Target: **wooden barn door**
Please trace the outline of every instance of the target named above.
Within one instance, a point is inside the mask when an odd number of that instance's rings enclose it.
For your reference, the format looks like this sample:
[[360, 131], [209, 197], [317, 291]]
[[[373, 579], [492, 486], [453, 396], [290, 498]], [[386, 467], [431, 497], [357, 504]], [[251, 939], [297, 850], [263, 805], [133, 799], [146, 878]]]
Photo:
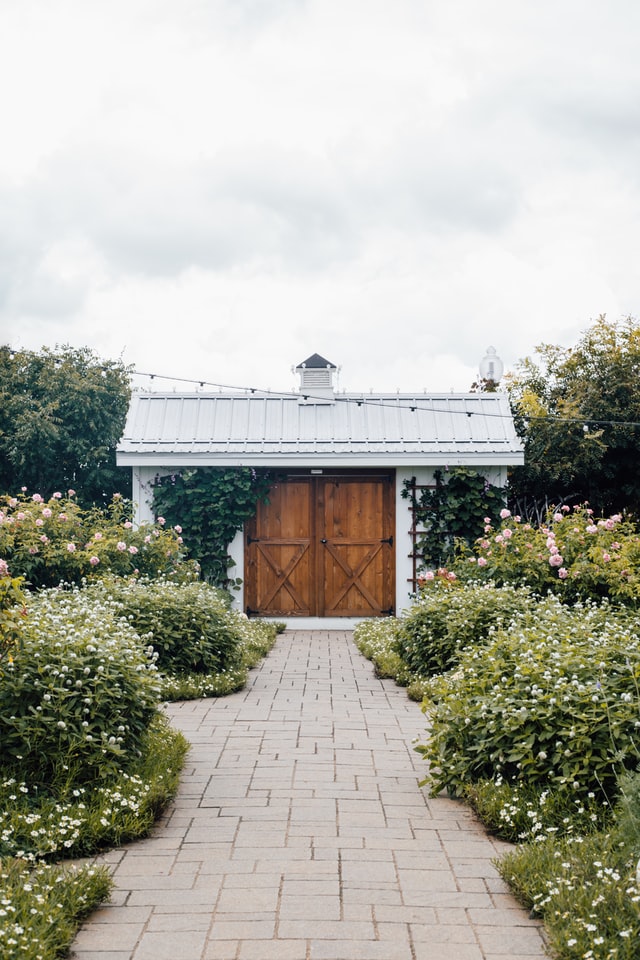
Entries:
[[393, 539], [394, 517], [394, 484], [391, 474], [365, 476], [345, 474], [333, 476], [290, 477], [272, 487], [268, 504], [260, 504], [255, 519], [247, 525], [245, 576], [247, 613], [255, 615], [270, 616], [365, 617], [392, 614], [395, 594], [395, 568]]

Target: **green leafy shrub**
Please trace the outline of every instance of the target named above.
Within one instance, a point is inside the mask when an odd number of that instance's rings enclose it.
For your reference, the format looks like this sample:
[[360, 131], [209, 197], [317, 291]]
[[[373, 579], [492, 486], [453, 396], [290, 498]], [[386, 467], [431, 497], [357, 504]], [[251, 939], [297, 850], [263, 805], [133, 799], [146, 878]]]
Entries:
[[639, 742], [638, 687], [640, 679], [640, 625], [631, 612], [590, 604], [569, 607], [551, 597], [539, 604], [536, 625], [522, 624], [496, 634], [486, 646], [466, 648], [456, 670], [429, 681], [424, 709], [431, 721], [430, 739], [418, 748], [429, 764], [434, 789], [463, 795], [468, 785], [483, 780], [520, 781], [552, 789], [572, 791], [577, 798], [592, 794], [601, 799], [610, 799], [616, 793], [616, 777], [626, 769], [635, 769], [640, 760]]
[[91, 586], [86, 592], [90, 598], [108, 598], [137, 633], [148, 638], [157, 654], [157, 664], [160, 671], [174, 675], [195, 674], [221, 674], [241, 666], [241, 636], [239, 625], [242, 616], [229, 608], [230, 599], [229, 595], [205, 582], [177, 583], [164, 579], [154, 581], [113, 578]]
[[423, 586], [416, 601], [408, 612], [400, 619], [397, 631], [397, 651], [413, 674], [422, 677], [445, 672], [457, 663], [461, 650], [468, 645], [484, 642], [495, 629], [527, 616], [531, 617], [534, 606], [534, 598], [528, 589], [507, 584], [499, 587], [491, 583], [479, 583], [463, 586], [459, 580], [450, 581], [438, 576]]
[[26, 612], [26, 597], [22, 590], [23, 579], [19, 577], [12, 577], [9, 573], [8, 565], [5, 560], [0, 559], [0, 680], [2, 676], [2, 663], [5, 659], [9, 661], [13, 660], [14, 652], [20, 641], [23, 623]]
[[35, 784], [52, 787], [66, 781], [81, 784], [127, 766], [137, 755], [157, 706], [158, 678], [152, 655], [133, 628], [119, 618], [113, 604], [97, 602], [84, 591], [45, 590], [30, 598], [21, 640], [12, 661], [4, 667], [0, 691], [0, 756], [6, 769], [20, 769], [20, 776]]
[[12, 569], [14, 576], [22, 576], [32, 588], [56, 586], [62, 582], [79, 583], [84, 579], [95, 579], [110, 573], [122, 576], [133, 574], [156, 576], [172, 573], [179, 566], [184, 551], [180, 527], [169, 529], [162, 517], [156, 523], [134, 527], [131, 518], [131, 504], [117, 495], [106, 510], [95, 508], [84, 510], [75, 501], [75, 492], [71, 489], [66, 496], [56, 492], [47, 502], [39, 495], [0, 498], [0, 554]]

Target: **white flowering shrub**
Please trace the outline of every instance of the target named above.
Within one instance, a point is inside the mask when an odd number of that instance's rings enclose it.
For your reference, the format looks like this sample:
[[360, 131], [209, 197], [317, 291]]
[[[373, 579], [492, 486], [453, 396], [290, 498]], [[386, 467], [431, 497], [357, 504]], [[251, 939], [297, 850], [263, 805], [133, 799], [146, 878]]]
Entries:
[[616, 778], [626, 769], [635, 769], [640, 761], [640, 721], [638, 693], [640, 680], [640, 622], [630, 610], [618, 611], [606, 604], [568, 607], [550, 602], [541, 606], [537, 622], [515, 625], [511, 630], [499, 631], [487, 645], [466, 648], [455, 671], [429, 680], [424, 708], [431, 723], [429, 740], [417, 748], [428, 762], [434, 790], [463, 794], [469, 784], [485, 780], [525, 783], [555, 790], [569, 790], [577, 797], [612, 798], [616, 792]]
[[159, 684], [152, 650], [106, 599], [101, 603], [81, 590], [44, 590], [29, 599], [20, 642], [9, 661], [3, 663], [0, 687], [0, 754], [4, 768], [19, 768], [21, 778], [48, 788], [64, 780], [80, 784], [124, 768], [138, 755], [146, 730], [157, 709]]
[[200, 580], [181, 584], [167, 579], [143, 580], [113, 578], [94, 584], [86, 590], [89, 598], [108, 600], [137, 632], [148, 639], [157, 655], [157, 666], [162, 672], [178, 675], [190, 673], [203, 674], [220, 674], [241, 667], [241, 622], [247, 622], [245, 617], [229, 609], [230, 595]]
[[465, 646], [484, 642], [495, 629], [534, 614], [537, 602], [528, 588], [509, 584], [499, 587], [492, 583], [473, 583], [462, 585], [460, 581], [439, 576], [425, 583], [412, 607], [399, 621], [397, 633], [397, 651], [414, 675], [426, 677], [448, 671], [458, 662], [460, 652]]

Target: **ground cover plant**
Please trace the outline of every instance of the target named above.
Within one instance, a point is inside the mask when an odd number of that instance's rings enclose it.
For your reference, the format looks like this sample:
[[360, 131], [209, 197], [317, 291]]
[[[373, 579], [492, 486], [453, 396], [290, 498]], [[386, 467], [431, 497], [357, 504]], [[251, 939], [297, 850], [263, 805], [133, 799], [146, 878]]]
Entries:
[[22, 858], [5, 858], [0, 861], [0, 956], [5, 960], [49, 960], [66, 955], [80, 922], [109, 896], [112, 884], [107, 868], [73, 868], [43, 863], [34, 864]]

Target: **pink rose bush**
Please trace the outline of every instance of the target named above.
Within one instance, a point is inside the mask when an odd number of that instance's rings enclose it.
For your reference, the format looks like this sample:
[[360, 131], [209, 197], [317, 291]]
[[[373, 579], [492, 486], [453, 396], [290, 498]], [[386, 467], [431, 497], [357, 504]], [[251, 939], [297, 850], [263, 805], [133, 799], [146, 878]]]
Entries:
[[455, 572], [465, 580], [482, 578], [497, 584], [516, 583], [527, 584], [538, 593], [555, 592], [569, 601], [604, 598], [634, 604], [640, 601], [640, 536], [633, 522], [619, 514], [600, 519], [594, 518], [592, 510], [584, 504], [571, 508], [566, 506], [550, 510], [544, 523], [538, 529], [523, 523], [506, 509], [501, 512], [501, 524], [495, 529], [487, 524], [484, 535], [476, 541], [472, 555], [462, 553], [454, 565]]
[[184, 549], [178, 532], [162, 523], [134, 526], [130, 518], [130, 505], [120, 497], [115, 497], [107, 509], [83, 510], [73, 499], [75, 492], [70, 489], [66, 497], [58, 492], [47, 501], [39, 494], [22, 490], [19, 496], [0, 496], [0, 556], [9, 564], [14, 575], [24, 578], [25, 584], [33, 588], [56, 586], [61, 582], [74, 583], [110, 574], [126, 576], [136, 574], [153, 577], [171, 574], [182, 561]]

